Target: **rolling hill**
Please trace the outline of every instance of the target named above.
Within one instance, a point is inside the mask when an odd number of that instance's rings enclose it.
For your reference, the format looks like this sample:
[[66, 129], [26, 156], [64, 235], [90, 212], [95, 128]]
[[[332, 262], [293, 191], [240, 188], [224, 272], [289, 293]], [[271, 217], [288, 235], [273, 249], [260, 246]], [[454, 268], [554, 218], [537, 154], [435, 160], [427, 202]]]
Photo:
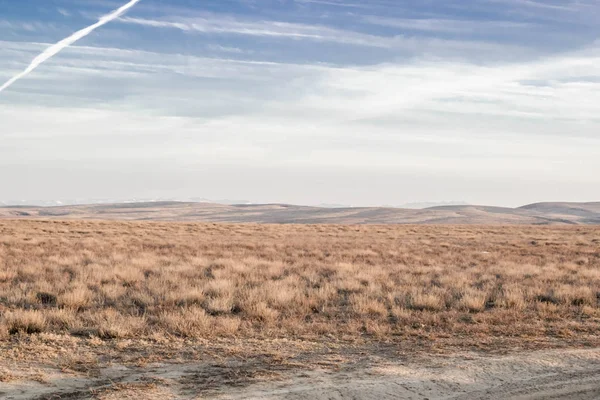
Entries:
[[488, 224], [503, 225], [518, 224], [553, 225], [600, 224], [600, 202], [590, 203], [538, 203], [515, 208], [464, 205], [435, 207], [423, 209], [411, 209], [376, 207], [343, 207], [337, 208], [315, 207], [280, 204], [254, 204], [234, 205], [186, 202], [148, 202], [140, 203], [101, 204], [47, 207], [29, 206], [0, 207], [0, 218], [75, 219], [186, 221], [246, 223], [270, 223], [283, 224], [287, 223], [310, 224], [328, 223], [337, 224]]

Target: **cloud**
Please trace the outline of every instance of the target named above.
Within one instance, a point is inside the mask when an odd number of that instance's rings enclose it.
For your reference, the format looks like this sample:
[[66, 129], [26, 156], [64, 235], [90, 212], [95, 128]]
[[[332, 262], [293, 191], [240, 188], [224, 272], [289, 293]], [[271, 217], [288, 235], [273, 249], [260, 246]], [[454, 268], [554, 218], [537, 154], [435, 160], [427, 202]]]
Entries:
[[230, 34], [251, 36], [298, 39], [305, 39], [326, 42], [332, 42], [364, 46], [388, 47], [392, 45], [393, 39], [366, 34], [339, 30], [325, 26], [273, 21], [240, 21], [229, 18], [195, 18], [191, 19], [181, 18], [165, 19], [159, 20], [128, 17], [124, 17], [119, 20], [126, 23], [161, 28], [170, 28], [190, 32], [195, 32], [211, 34]]
[[60, 14], [65, 17], [70, 17], [72, 14], [67, 10], [62, 8], [58, 8], [57, 11]]
[[522, 29], [530, 29], [536, 25], [528, 23], [509, 21], [469, 20], [424, 18], [418, 19], [393, 18], [377, 16], [366, 16], [362, 18], [366, 23], [409, 30], [429, 32], [460, 33], [467, 33], [484, 32], [488, 34], [491, 32], [506, 32], [506, 30]]
[[[516, 126], [522, 119], [536, 120], [541, 124], [540, 131], [553, 131], [546, 121], [599, 122], [596, 104], [600, 104], [600, 57], [592, 54], [586, 55], [573, 54], [548, 58], [540, 61], [515, 64], [503, 64], [495, 66], [482, 66], [451, 62], [420, 62], [410, 65], [388, 65], [340, 70], [323, 78], [320, 93], [335, 93], [334, 97], [316, 96], [306, 99], [307, 103], [319, 108], [335, 105], [331, 113], [344, 110], [355, 110], [351, 113], [356, 119], [365, 118], [374, 120], [388, 116], [427, 110], [434, 119], [436, 113], [449, 113], [478, 118], [510, 117]], [[545, 84], [533, 87], [526, 81], [535, 79]], [[580, 134], [587, 129], [583, 129], [573, 135]]]
[[496, 3], [506, 5], [512, 5], [518, 7], [527, 7], [532, 8], [549, 10], [556, 11], [561, 11], [573, 12], [580, 11], [582, 6], [583, 2], [577, 1], [569, 1], [557, 3], [553, 3], [549, 1], [542, 2], [533, 0], [486, 0], [490, 3]]
[[226, 53], [241, 54], [250, 54], [254, 52], [251, 50], [245, 50], [238, 47], [223, 46], [221, 45], [211, 44], [206, 47], [210, 50], [213, 51]]
[[441, 57], [455, 57], [492, 61], [507, 55], [516, 58], [530, 57], [537, 52], [533, 49], [511, 44], [506, 44], [477, 40], [456, 40], [438, 37], [425, 37], [401, 33], [385, 36], [337, 29], [325, 26], [273, 21], [259, 21], [239, 20], [215, 15], [210, 17], [196, 18], [175, 17], [160, 19], [149, 19], [129, 17], [119, 18], [121, 22], [158, 28], [178, 29], [185, 32], [209, 35], [228, 35], [258, 37], [299, 41], [305, 40], [317, 43], [357, 46], [367, 48], [379, 49], [387, 52], [395, 57], [414, 57], [425, 53]]
[[547, 23], [548, 28], [573, 24], [582, 25], [595, 28], [597, 27], [596, 21], [600, 13], [600, 4], [594, 0], [590, 1], [582, 0], [547, 1], [527, 0], [479, 0], [475, 4], [467, 3], [453, 5], [457, 8], [467, 10], [476, 10], [497, 15], [504, 15], [511, 18], [517, 18], [526, 19], [532, 21], [542, 21]]
[[302, 4], [312, 4], [330, 6], [340, 7], [355, 8], [359, 8], [368, 9], [370, 5], [358, 3], [353, 3], [349, 1], [344, 0], [338, 1], [332, 0], [328, 1], [324, 0], [294, 0], [295, 3]]
[[[541, 134], [555, 131], [554, 126], [545, 121], [594, 124], [598, 121], [596, 104], [600, 103], [600, 50], [594, 47], [528, 62], [485, 65], [463, 61], [449, 60], [415, 59], [401, 63], [385, 63], [363, 67], [284, 63], [190, 56], [135, 50], [74, 46], [66, 50], [59, 62], [48, 64], [43, 73], [37, 74], [35, 87], [60, 94], [67, 89], [72, 96], [76, 91], [100, 102], [127, 107], [134, 106], [151, 109], [162, 109], [163, 116], [169, 114], [207, 117], [259, 111], [290, 120], [301, 119], [310, 114], [313, 120], [329, 123], [366, 123], [388, 125], [395, 119], [413, 119], [420, 115], [419, 123], [428, 126], [439, 120], [451, 120], [453, 114], [480, 120], [508, 117], [512, 122], [499, 124], [512, 129], [525, 119], [539, 123]], [[2, 68], [2, 51], [10, 51], [12, 56], [22, 47], [25, 55], [45, 45], [1, 42], [0, 63]], [[581, 126], [574, 135], [589, 135], [589, 127]], [[197, 93], [210, 93], [206, 101]], [[61, 90], [63, 81], [74, 82]], [[127, 78], [133, 79], [130, 84], [122, 82]]]
[[26, 21], [28, 22], [20, 21], [16, 21], [0, 20], [0, 29], [8, 29], [14, 31], [22, 31], [30, 33], [35, 32], [46, 32], [57, 29], [56, 24], [52, 23], [48, 23], [36, 21]]

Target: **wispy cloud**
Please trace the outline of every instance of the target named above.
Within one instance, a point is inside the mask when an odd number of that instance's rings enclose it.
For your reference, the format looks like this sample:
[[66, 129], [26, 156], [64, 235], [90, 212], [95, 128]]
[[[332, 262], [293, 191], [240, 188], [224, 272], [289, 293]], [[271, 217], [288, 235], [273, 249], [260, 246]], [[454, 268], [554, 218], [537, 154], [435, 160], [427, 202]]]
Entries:
[[52, 23], [48, 23], [37, 21], [16, 21], [0, 20], [0, 29], [9, 29], [14, 31], [37, 32], [47, 32], [56, 29], [56, 24]]
[[474, 5], [463, 3], [454, 4], [455, 8], [468, 10], [473, 8], [481, 12], [512, 17], [525, 18], [529, 20], [551, 22], [559, 25], [576, 23], [597, 27], [596, 21], [600, 13], [600, 4], [594, 0], [572, 0], [550, 1], [526, 0], [479, 0]]
[[[314, 120], [341, 123], [368, 121], [379, 124], [407, 113], [423, 114], [424, 125], [450, 114], [476, 115], [483, 120], [500, 116], [540, 120], [586, 121], [591, 124], [598, 120], [596, 104], [600, 103], [600, 52], [595, 47], [524, 63], [503, 63], [487, 66], [468, 62], [419, 60], [402, 63], [387, 63], [365, 67], [300, 64], [204, 57], [133, 50], [73, 46], [59, 62], [48, 66], [44, 72], [51, 81], [65, 79], [64, 69], [69, 69], [68, 79], [76, 82], [79, 77], [96, 76], [106, 83], [92, 87], [80, 87], [90, 95], [106, 96], [102, 88], [111, 87], [116, 97], [125, 98], [143, 108], [150, 105], [153, 91], [163, 93], [163, 98], [177, 97], [190, 105], [182, 108], [178, 102], [164, 110], [166, 114], [185, 110], [186, 115], [206, 115], [198, 105], [197, 93], [212, 91], [229, 103], [229, 115], [250, 106], [286, 118], [301, 120], [310, 114]], [[119, 79], [136, 73], [136, 89], [130, 94], [128, 87], [119, 83]], [[3, 41], [2, 47], [13, 52], [22, 45]], [[33, 44], [23, 47], [28, 53], [42, 46]], [[214, 79], [214, 84], [204, 80], [194, 82], [193, 78]], [[549, 124], [541, 129], [542, 133], [553, 131]], [[232, 84], [223, 87], [223, 80]], [[578, 133], [587, 134], [584, 129]]]
[[299, 4], [313, 4], [331, 6], [340, 7], [353, 8], [357, 8], [368, 9], [370, 5], [361, 3], [354, 3], [349, 1], [343, 0], [337, 0], [339, 1], [331, 0], [330, 1], [324, 0], [293, 0]]
[[245, 50], [238, 47], [223, 46], [221, 45], [211, 44], [207, 46], [208, 50], [226, 53], [239, 54], [250, 54], [254, 52], [255, 51], [249, 50]]
[[70, 17], [72, 14], [67, 10], [62, 8], [58, 8], [57, 10], [59, 14], [60, 14], [65, 17]]
[[129, 17], [119, 18], [121, 22], [158, 28], [178, 29], [185, 32], [209, 35], [228, 35], [258, 37], [291, 40], [305, 40], [322, 43], [331, 43], [342, 45], [377, 48], [394, 52], [395, 57], [412, 57], [425, 54], [442, 57], [446, 56], [459, 57], [471, 57], [481, 60], [487, 59], [492, 60], [501, 55], [509, 54], [513, 57], [531, 55], [533, 50], [515, 45], [476, 40], [459, 40], [434, 37], [422, 37], [401, 32], [397, 34], [385, 36], [332, 28], [327, 26], [271, 21], [254, 21], [240, 20], [215, 15], [209, 18], [191, 18], [175, 17], [160, 19], [149, 19]]
[[471, 33], [478, 32], [488, 34], [494, 31], [496, 32], [519, 29], [521, 30], [535, 27], [535, 24], [529, 23], [509, 21], [469, 20], [445, 19], [435, 19], [429, 18], [415, 19], [393, 18], [378, 16], [366, 16], [362, 18], [366, 23], [409, 30], [431, 32], [460, 33]]
[[195, 18], [191, 19], [183, 18], [162, 19], [160, 20], [128, 17], [124, 17], [119, 20], [126, 23], [162, 28], [169, 28], [192, 32], [219, 34], [230, 34], [250, 36], [274, 37], [331, 42], [364, 46], [387, 47], [392, 46], [393, 38], [389, 38], [349, 31], [339, 30], [324, 26], [274, 21], [240, 21], [230, 18]]
[[490, 3], [505, 4], [521, 7], [526, 7], [549, 10], [560, 11], [575, 12], [581, 10], [581, 6], [586, 2], [576, 1], [568, 1], [554, 2], [550, 1], [522, 0], [485, 0]]

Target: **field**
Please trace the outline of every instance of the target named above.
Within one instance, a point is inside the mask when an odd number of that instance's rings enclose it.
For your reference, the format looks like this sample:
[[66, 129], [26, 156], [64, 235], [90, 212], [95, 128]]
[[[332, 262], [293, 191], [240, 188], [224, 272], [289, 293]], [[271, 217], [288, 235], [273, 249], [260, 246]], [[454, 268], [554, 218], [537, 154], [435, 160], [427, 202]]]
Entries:
[[463, 351], [508, 352], [512, 349], [591, 348], [600, 344], [600, 227], [465, 226], [285, 225], [29, 220], [0, 220], [0, 381], [52, 380], [53, 372], [93, 375], [109, 364], [144, 365], [149, 363], [207, 361], [214, 367], [232, 360], [253, 360], [253, 372], [238, 372], [230, 381], [250, 380], [286, 369], [337, 366], [376, 356], [381, 358]]

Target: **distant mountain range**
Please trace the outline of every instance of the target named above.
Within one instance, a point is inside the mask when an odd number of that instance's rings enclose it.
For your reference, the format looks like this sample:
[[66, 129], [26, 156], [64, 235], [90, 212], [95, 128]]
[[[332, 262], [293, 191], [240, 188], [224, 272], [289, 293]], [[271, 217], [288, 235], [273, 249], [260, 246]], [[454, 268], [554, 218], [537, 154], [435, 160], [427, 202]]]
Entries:
[[[215, 200], [198, 197], [192, 197], [188, 198], [146, 198], [112, 199], [108, 198], [98, 199], [70, 199], [48, 200], [10, 200], [0, 201], [0, 206], [40, 206], [45, 207], [62, 206], [85, 205], [108, 204], [119, 204], [161, 202], [208, 203], [232, 205], [247, 204], [257, 204], [247, 200], [235, 200], [227, 199]], [[389, 208], [398, 208], [421, 209], [437, 206], [458, 205], [468, 205], [468, 203], [463, 201], [448, 201], [446, 202], [416, 202], [399, 205], [383, 205], [380, 207]], [[315, 207], [330, 208], [346, 208], [355, 207], [349, 204], [329, 203], [314, 204]]]
[[199, 202], [154, 202], [77, 205], [45, 207], [35, 206], [10, 206], [0, 207], [0, 218], [33, 218], [78, 219], [181, 221], [223, 222], [240, 223], [288, 223], [311, 224], [321, 223], [344, 224], [488, 224], [503, 225], [518, 224], [557, 225], [600, 224], [600, 202], [582, 203], [538, 203], [516, 208], [466, 205], [446, 205], [420, 209], [381, 207], [316, 207], [279, 204], [222, 204]]
[[0, 206], [41, 206], [45, 207], [83, 205], [110, 204], [120, 204], [158, 202], [184, 202], [205, 203], [228, 204], [249, 204], [250, 202], [246, 200], [231, 200], [227, 199], [219, 200], [214, 200], [198, 197], [192, 197], [188, 198], [122, 198], [118, 199], [114, 198], [89, 198], [69, 199], [47, 200], [0, 200]]

